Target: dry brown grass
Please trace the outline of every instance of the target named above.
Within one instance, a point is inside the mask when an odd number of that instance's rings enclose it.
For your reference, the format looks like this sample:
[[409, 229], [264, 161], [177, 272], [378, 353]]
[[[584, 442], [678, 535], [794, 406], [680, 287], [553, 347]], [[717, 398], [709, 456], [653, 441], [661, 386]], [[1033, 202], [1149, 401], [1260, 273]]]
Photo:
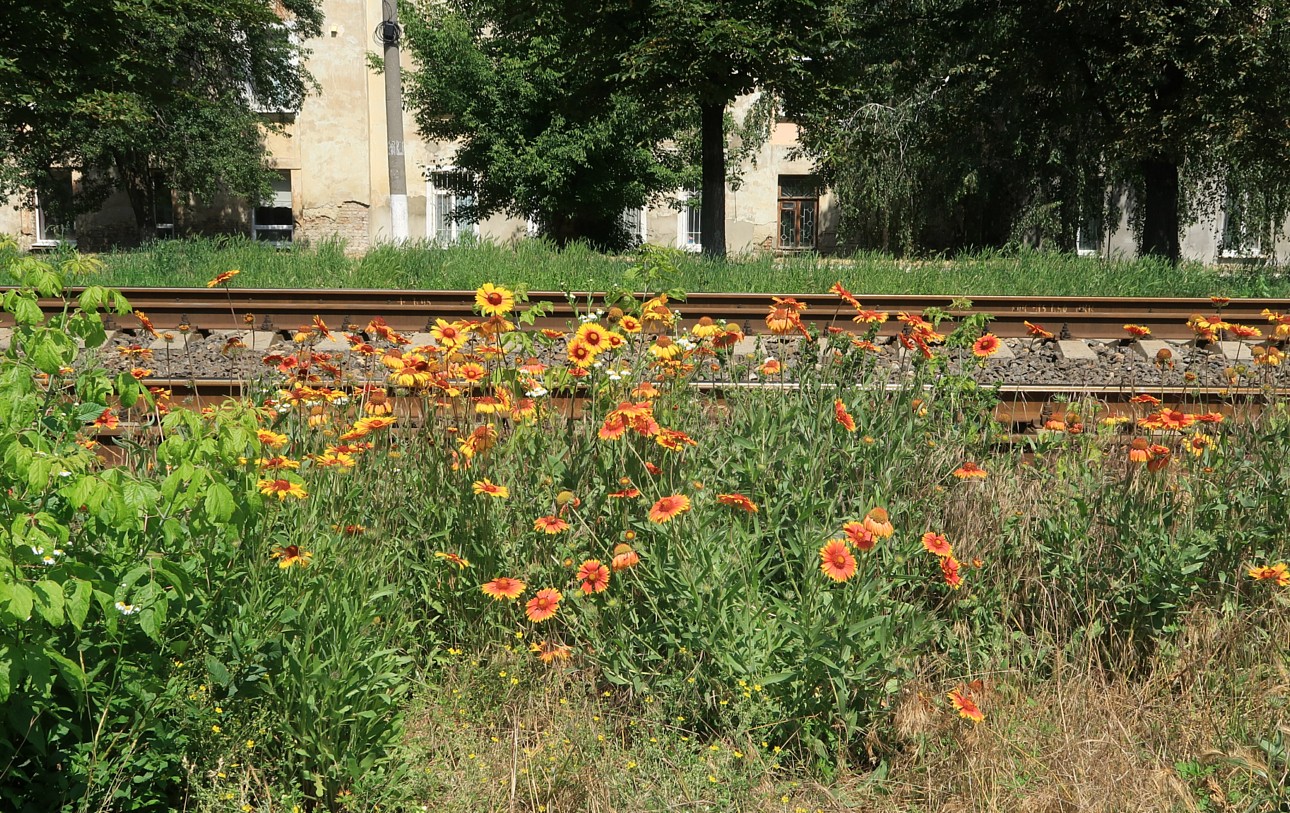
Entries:
[[886, 760], [885, 774], [847, 769], [828, 782], [806, 765], [783, 765], [744, 732], [714, 743], [616, 696], [604, 697], [589, 689], [591, 676], [580, 671], [527, 676], [517, 688], [497, 676], [507, 664], [451, 670], [444, 689], [427, 696], [409, 720], [409, 748], [414, 756], [417, 797], [432, 810], [583, 811], [739, 810], [790, 813], [864, 810], [878, 813], [1156, 813], [1160, 811], [1277, 812], [1276, 792], [1286, 778], [1257, 744], [1281, 726], [1290, 739], [1290, 670], [1284, 641], [1290, 640], [1290, 614], [1286, 606], [1270, 605], [1225, 619], [1210, 610], [1193, 613], [1175, 645], [1155, 656], [1148, 670], [1131, 679], [1115, 676], [1094, 661], [1068, 662], [1058, 658], [1045, 679], [1011, 671], [987, 673], [977, 696], [987, 719], [977, 726], [954, 715], [945, 702], [946, 681], [911, 683], [902, 693], [881, 736], [870, 737], [871, 753]]

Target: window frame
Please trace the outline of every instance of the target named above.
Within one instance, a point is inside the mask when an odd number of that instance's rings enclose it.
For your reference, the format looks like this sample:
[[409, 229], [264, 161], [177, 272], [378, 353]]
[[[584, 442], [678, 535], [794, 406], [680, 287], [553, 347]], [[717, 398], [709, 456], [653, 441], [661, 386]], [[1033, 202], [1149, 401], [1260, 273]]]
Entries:
[[[820, 193], [819, 182], [815, 175], [779, 175], [777, 181], [777, 199], [775, 225], [775, 242], [777, 250], [789, 252], [805, 252], [817, 250], [819, 238]], [[794, 210], [795, 231], [799, 237], [797, 245], [784, 245], [782, 225], [786, 204], [791, 204]], [[808, 203], [814, 211], [811, 221], [811, 237], [809, 245], [802, 244], [800, 238], [801, 233], [802, 211]], [[813, 183], [813, 195], [785, 193], [786, 180], [791, 182]]]
[[[463, 235], [468, 234], [474, 241], [480, 238], [480, 224], [478, 220], [467, 221], [451, 216], [460, 206], [473, 204], [473, 195], [462, 195], [450, 187], [442, 187], [435, 183], [435, 176], [466, 172], [455, 165], [426, 170], [426, 238], [428, 242], [440, 246], [457, 245], [463, 242]], [[448, 199], [447, 221], [448, 239], [441, 239], [439, 232], [440, 211], [438, 207], [440, 194]], [[463, 233], [463, 227], [468, 228], [468, 232]], [[459, 204], [459, 198], [464, 199]]]
[[695, 206], [690, 202], [699, 195], [692, 190], [683, 190], [678, 197], [681, 204], [681, 208], [677, 217], [677, 234], [676, 245], [681, 250], [691, 252], [699, 252], [702, 248], [701, 219], [701, 203]]
[[[70, 229], [71, 237], [47, 237], [48, 228], [50, 227], [37, 189], [33, 194], [34, 228], [34, 238], [30, 247], [37, 249], [54, 249], [61, 245], [76, 247], [77, 242], [75, 216], [71, 218]], [[67, 184], [69, 192], [69, 200], [75, 193], [75, 182], [71, 170], [65, 170], [67, 174]], [[64, 223], [63, 228], [68, 226]]]
[[[288, 206], [275, 205], [269, 206], [256, 205], [251, 208], [251, 225], [250, 236], [253, 241], [266, 243], [276, 248], [290, 248], [295, 241], [294, 183], [291, 170], [278, 170], [280, 177], [286, 180], [286, 192], [289, 202]], [[291, 224], [263, 224], [258, 222], [258, 214], [260, 209], [285, 209], [290, 212]], [[273, 202], [281, 204], [281, 191], [275, 188]], [[275, 233], [286, 233], [286, 240], [272, 238]], [[262, 234], [269, 235], [269, 239], [261, 238]]]

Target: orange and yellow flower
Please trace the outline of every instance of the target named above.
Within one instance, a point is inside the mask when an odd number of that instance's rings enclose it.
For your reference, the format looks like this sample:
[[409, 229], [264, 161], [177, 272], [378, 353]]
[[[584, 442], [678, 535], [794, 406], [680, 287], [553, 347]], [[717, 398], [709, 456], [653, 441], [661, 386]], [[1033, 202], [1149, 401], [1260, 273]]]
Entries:
[[534, 529], [542, 532], [548, 535], [555, 535], [563, 532], [569, 529], [569, 524], [555, 515], [548, 515], [537, 518], [534, 522]]
[[270, 553], [272, 557], [278, 559], [278, 565], [280, 569], [286, 569], [296, 565], [304, 567], [310, 564], [313, 556], [312, 552], [302, 549], [297, 545], [289, 545], [287, 546], [275, 546]]
[[1123, 324], [1123, 329], [1133, 337], [1140, 339], [1148, 337], [1151, 335], [1151, 331], [1149, 327], [1133, 324]]
[[307, 492], [302, 485], [291, 480], [282, 478], [274, 479], [261, 479], [258, 484], [259, 491], [266, 496], [273, 496], [281, 501], [285, 501], [287, 497], [293, 497], [297, 499], [303, 499], [307, 497]]
[[953, 555], [940, 558], [940, 563], [942, 574], [947, 585], [956, 590], [960, 588], [962, 584], [962, 578], [960, 574], [960, 563]]
[[980, 479], [984, 479], [988, 476], [988, 472], [973, 462], [966, 462], [953, 472], [953, 476], [962, 479], [976, 478]]
[[1248, 574], [1252, 579], [1260, 581], [1274, 581], [1278, 586], [1285, 587], [1290, 586], [1290, 569], [1285, 562], [1270, 565], [1252, 567], [1248, 570]]
[[842, 398], [837, 398], [834, 402], [834, 411], [836, 421], [844, 427], [849, 432], [856, 432], [856, 425], [854, 420], [847, 410]]
[[845, 582], [855, 575], [857, 571], [857, 562], [846, 541], [839, 539], [834, 539], [825, 544], [819, 551], [821, 562], [820, 569], [827, 577], [836, 582]]
[[521, 580], [509, 577], [498, 577], [481, 586], [481, 591], [495, 600], [514, 600], [523, 594], [526, 588], [525, 583]]
[[601, 593], [607, 589], [610, 578], [610, 569], [598, 560], [590, 559], [583, 562], [577, 572], [577, 578], [581, 580], [581, 591], [585, 594]]
[[691, 510], [691, 500], [686, 495], [671, 495], [659, 499], [650, 510], [648, 517], [651, 522], [661, 524], [668, 522], [680, 514]]
[[1144, 438], [1136, 438], [1131, 442], [1128, 457], [1130, 462], [1140, 464], [1149, 462], [1152, 457], [1150, 449], [1150, 445]]
[[119, 424], [119, 419], [114, 413], [112, 409], [108, 408], [103, 410], [98, 417], [96, 417], [92, 423], [93, 426], [110, 430], [118, 428]]
[[544, 663], [550, 664], [557, 660], [562, 661], [569, 661], [571, 658], [571, 650], [568, 646], [561, 644], [544, 641], [534, 647], [539, 659]]
[[983, 722], [984, 715], [969, 693], [956, 688], [947, 695], [953, 706], [961, 717], [971, 720], [975, 723]]
[[745, 495], [738, 493], [730, 494], [717, 494], [717, 503], [738, 508], [749, 513], [757, 513], [759, 509], [757, 505], [749, 498]]
[[614, 555], [611, 564], [612, 570], [616, 572], [631, 568], [640, 562], [640, 556], [631, 545], [624, 543], [617, 544], [613, 551]]
[[843, 524], [842, 531], [849, 542], [861, 551], [869, 551], [875, 546], [877, 537], [861, 522], [850, 521]]
[[207, 282], [207, 288], [213, 288], [227, 283], [240, 273], [240, 270], [234, 269], [217, 274], [214, 278]]
[[544, 621], [554, 616], [558, 612], [559, 603], [563, 597], [562, 593], [554, 588], [546, 588], [537, 592], [534, 598], [529, 601], [526, 606], [526, 615], [531, 622], [538, 623]]
[[990, 357], [998, 353], [1002, 346], [1001, 340], [995, 335], [990, 333], [986, 333], [976, 340], [973, 345], [972, 351], [975, 356], [982, 359]]
[[486, 495], [498, 499], [506, 499], [510, 496], [508, 487], [493, 483], [487, 478], [472, 482], [472, 488], [475, 495]]
[[439, 551], [434, 554], [436, 558], [441, 559], [461, 569], [471, 567], [470, 562], [463, 557], [455, 553]]
[[953, 556], [953, 552], [952, 547], [944, 535], [933, 532], [926, 532], [921, 539], [922, 543], [926, 550], [938, 557], [944, 558]]
[[885, 509], [880, 507], [875, 507], [868, 512], [863, 520], [863, 526], [877, 538], [882, 539], [891, 537], [894, 533], [894, 528]]
[[503, 316], [511, 312], [515, 305], [515, 296], [513, 292], [503, 287], [495, 286], [491, 283], [484, 283], [476, 292], [475, 303], [484, 316]]

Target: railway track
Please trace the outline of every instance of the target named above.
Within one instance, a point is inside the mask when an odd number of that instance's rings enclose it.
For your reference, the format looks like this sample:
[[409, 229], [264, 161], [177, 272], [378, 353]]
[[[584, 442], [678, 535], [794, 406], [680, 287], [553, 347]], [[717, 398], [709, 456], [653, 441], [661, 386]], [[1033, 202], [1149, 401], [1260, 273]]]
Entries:
[[[122, 288], [133, 308], [146, 312], [158, 328], [176, 329], [185, 324], [193, 332], [244, 329], [251, 323], [257, 330], [285, 332], [306, 324], [317, 314], [335, 329], [361, 327], [378, 315], [397, 331], [421, 331], [437, 317], [451, 320], [475, 317], [473, 292], [354, 289], [324, 289], [314, 290], [260, 289]], [[1157, 339], [1190, 339], [1193, 333], [1185, 324], [1191, 315], [1220, 313], [1226, 321], [1255, 325], [1266, 324], [1263, 309], [1290, 313], [1290, 299], [1234, 299], [1219, 308], [1208, 299], [1184, 298], [1038, 297], [984, 297], [955, 299], [947, 296], [857, 295], [865, 307], [894, 315], [899, 312], [922, 313], [934, 308], [945, 314], [947, 327], [973, 313], [990, 314], [989, 330], [1002, 338], [1028, 336], [1027, 322], [1040, 325], [1057, 335], [1082, 339], [1124, 337], [1123, 324], [1146, 326]], [[683, 312], [683, 326], [705, 316], [737, 323], [749, 334], [766, 333], [765, 317], [772, 300], [769, 294], [694, 293], [683, 302], [670, 303]], [[535, 326], [562, 328], [578, 313], [604, 305], [602, 296], [586, 293], [531, 292], [530, 303], [545, 303], [550, 311]], [[798, 294], [793, 297], [807, 306], [801, 321], [818, 328], [849, 325], [854, 311], [834, 294]], [[108, 327], [135, 328], [139, 324], [133, 317], [121, 317]], [[881, 328], [884, 335], [896, 334], [901, 326], [892, 319]], [[61, 300], [47, 300], [41, 307], [62, 310]], [[0, 314], [0, 328], [12, 323], [3, 321], [8, 314]]]
[[[996, 390], [998, 399], [993, 416], [1001, 425], [1018, 434], [1041, 429], [1050, 418], [1060, 419], [1077, 406], [1084, 421], [1094, 422], [1098, 417], [1111, 414], [1127, 415], [1133, 412], [1133, 398], [1140, 394], [1135, 390], [1121, 387], [1084, 386], [1033, 386], [1001, 385]], [[1186, 387], [1156, 387], [1149, 393], [1169, 406], [1186, 406], [1189, 411], [1216, 411], [1232, 417], [1238, 413], [1245, 418], [1258, 415], [1268, 403], [1290, 394], [1252, 387], [1210, 388]], [[227, 379], [149, 379], [145, 383], [172, 391], [171, 403], [198, 409], [248, 394], [246, 383]], [[719, 402], [736, 390], [757, 389], [772, 392], [786, 388], [784, 384], [714, 383], [699, 382], [690, 385], [695, 392]], [[426, 399], [419, 396], [394, 397], [394, 412], [414, 426], [425, 418]], [[580, 395], [566, 396], [555, 395], [547, 398], [549, 410], [562, 412], [572, 409], [577, 415], [589, 401]]]

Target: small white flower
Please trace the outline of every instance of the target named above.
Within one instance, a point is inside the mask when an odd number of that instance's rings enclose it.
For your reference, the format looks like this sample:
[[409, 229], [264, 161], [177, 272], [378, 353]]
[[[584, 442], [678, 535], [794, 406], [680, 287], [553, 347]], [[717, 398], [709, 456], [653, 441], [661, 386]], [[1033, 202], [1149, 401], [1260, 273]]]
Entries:
[[42, 563], [46, 565], [52, 565], [56, 563], [56, 559], [52, 556], [44, 556], [42, 559]]
[[31, 546], [31, 550], [33, 554], [38, 556], [44, 554], [44, 550], [43, 547]]
[[68, 477], [72, 476], [72, 472], [65, 470], [59, 472], [59, 477]]
[[281, 414], [285, 414], [292, 411], [292, 407], [287, 404], [281, 404], [277, 407], [277, 411]]
[[613, 382], [617, 382], [620, 380], [620, 376], [616, 372], [610, 371], [607, 376], [609, 380]]
[[114, 607], [122, 614], [127, 616], [135, 614], [141, 609], [138, 606], [126, 603], [122, 601], [116, 601]]
[[532, 398], [538, 398], [546, 395], [550, 392], [544, 387], [540, 386], [525, 392], [526, 396]]

